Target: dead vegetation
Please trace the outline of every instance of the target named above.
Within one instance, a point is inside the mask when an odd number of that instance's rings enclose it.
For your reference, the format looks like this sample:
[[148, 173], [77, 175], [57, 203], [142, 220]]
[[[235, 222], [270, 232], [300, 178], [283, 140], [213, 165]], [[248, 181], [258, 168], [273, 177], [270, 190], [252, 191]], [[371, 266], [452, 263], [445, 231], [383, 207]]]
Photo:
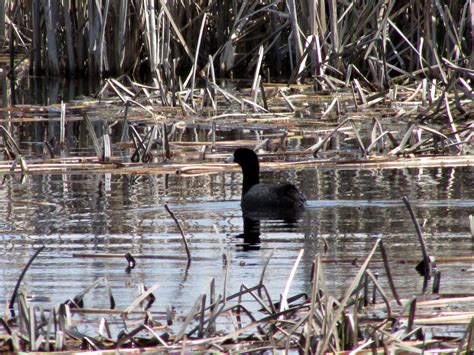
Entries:
[[[472, 307], [474, 294], [439, 294], [440, 274], [427, 251], [421, 231], [417, 226], [422, 251], [426, 258], [423, 294], [407, 299], [400, 300], [391, 275], [390, 258], [381, 239], [377, 240], [342, 297], [336, 298], [328, 292], [324, 275], [324, 257], [318, 256], [314, 259], [310, 280], [312, 287], [311, 294], [291, 294], [291, 284], [304, 252], [301, 250], [291, 270], [285, 270], [289, 275], [285, 286], [276, 301], [265, 286], [264, 279], [268, 263], [272, 263], [270, 254], [262, 270], [259, 283], [250, 286], [242, 284], [236, 293], [228, 294], [226, 281], [221, 292], [216, 289], [214, 278], [198, 297], [188, 313], [179, 315], [171, 308], [157, 312], [150, 309], [156, 300], [153, 293], [160, 285], [149, 287], [143, 285], [139, 294], [131, 304], [123, 309], [116, 309], [113, 291], [106, 278], [100, 278], [93, 284], [86, 287], [83, 292], [55, 307], [48, 309], [30, 303], [24, 293], [16, 294], [26, 270], [43, 248], [38, 249], [24, 270], [9, 303], [8, 312], [0, 320], [4, 333], [0, 340], [0, 350], [11, 352], [28, 351], [33, 352], [60, 351], [70, 353], [80, 350], [107, 353], [117, 351], [139, 353], [148, 352], [200, 351], [227, 352], [290, 351], [319, 354], [330, 353], [384, 353], [388, 351], [399, 351], [418, 353], [429, 351], [446, 352], [471, 352], [473, 336]], [[83, 299], [91, 290], [100, 291], [110, 303], [110, 309], [88, 308]], [[105, 256], [127, 258], [127, 272], [133, 272], [136, 262], [131, 254]], [[222, 257], [223, 273], [228, 274], [228, 255]], [[389, 289], [381, 287], [380, 278], [384, 279]], [[89, 319], [88, 331], [83, 328], [85, 319]], [[94, 256], [76, 255], [76, 257], [98, 257]], [[410, 203], [405, 199], [410, 212]], [[427, 290], [431, 283], [432, 291]]]
[[[244, 144], [265, 152], [277, 152], [291, 160], [340, 162], [393, 164], [401, 157], [457, 156], [446, 160], [450, 164], [469, 165], [472, 152], [472, 46], [470, 32], [472, 27], [469, 2], [447, 2], [434, 0], [425, 4], [414, 0], [402, 3], [373, 0], [354, 3], [315, 1], [172, 2], [127, 0], [120, 2], [33, 2], [31, 7], [25, 2], [5, 1], [0, 14], [9, 31], [5, 31], [0, 43], [9, 61], [10, 90], [3, 84], [2, 135], [6, 160], [16, 160], [23, 172], [37, 169], [36, 162], [27, 160], [18, 130], [29, 125], [55, 127], [34, 138], [45, 146], [43, 158], [49, 156], [52, 165], [45, 164], [45, 171], [60, 161], [61, 169], [86, 169], [95, 164], [98, 169], [123, 168], [129, 154], [132, 163], [147, 163], [218, 159], [214, 152]], [[22, 74], [20, 63], [28, 63], [29, 73], [56, 76], [86, 74], [90, 79], [123, 74], [115, 79], [107, 79], [92, 99], [45, 107], [17, 106], [15, 77]], [[71, 160], [67, 150], [92, 144], [96, 157]], [[239, 80], [221, 81], [232, 76]], [[146, 79], [147, 86], [136, 79]], [[241, 127], [249, 131], [236, 133]], [[50, 135], [59, 126], [58, 134]], [[177, 166], [181, 173], [186, 167]]]
[[0, 46], [17, 62], [27, 59], [29, 71], [34, 75], [65, 76], [118, 76], [125, 73], [149, 78], [165, 92], [178, 90], [181, 84], [193, 90], [199, 77], [211, 70], [221, 77], [232, 75], [237, 78], [246, 77], [271, 82], [270, 77], [280, 78], [290, 83], [309, 81], [321, 88], [334, 89], [341, 84], [349, 85], [353, 79], [376, 90], [387, 89], [395, 82], [401, 84], [414, 79], [428, 78], [449, 86], [453, 81], [447, 70], [457, 71], [456, 77], [465, 80], [473, 73], [470, 1], [449, 1], [437, 0], [422, 2], [412, 0], [404, 2], [373, 0], [355, 2], [306, 0], [302, 1], [174, 1], [151, 0], [141, 1], [127, 0], [119, 2], [69, 1], [20, 1], [6, 0], [0, 8]]
[[[47, 107], [35, 106], [20, 106], [1, 109], [4, 125], [1, 129], [6, 160], [0, 164], [0, 171], [12, 172], [109, 171], [124, 173], [168, 173], [193, 174], [222, 172], [226, 168], [219, 162], [235, 147], [244, 145], [254, 148], [266, 157], [287, 161], [278, 163], [264, 163], [263, 167], [280, 168], [325, 167], [358, 168], [389, 168], [405, 166], [461, 166], [472, 165], [473, 139], [472, 100], [442, 90], [402, 87], [379, 94], [369, 94], [362, 90], [358, 94], [341, 92], [332, 96], [313, 93], [305, 86], [285, 87], [269, 84], [258, 90], [254, 101], [250, 98], [251, 92], [246, 90], [235, 91], [214, 84], [214, 92], [202, 89], [192, 94], [194, 105], [185, 103], [190, 90], [176, 93], [179, 107], [165, 107], [161, 105], [160, 90], [142, 86], [125, 77], [120, 80], [108, 79], [96, 98]], [[39, 151], [28, 144], [22, 146], [21, 132], [34, 132]], [[78, 149], [86, 149], [91, 154], [78, 156], [70, 153]]]

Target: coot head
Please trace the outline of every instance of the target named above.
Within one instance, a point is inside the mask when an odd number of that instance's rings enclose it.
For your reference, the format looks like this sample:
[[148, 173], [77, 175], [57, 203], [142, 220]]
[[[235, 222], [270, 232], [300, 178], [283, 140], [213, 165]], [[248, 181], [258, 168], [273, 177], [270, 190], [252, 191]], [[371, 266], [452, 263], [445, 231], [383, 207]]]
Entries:
[[243, 187], [242, 194], [244, 194], [253, 186], [259, 183], [259, 163], [258, 158], [256, 154], [253, 150], [246, 148], [237, 148], [232, 155], [225, 160], [226, 164], [232, 162], [239, 164], [242, 170], [243, 176]]

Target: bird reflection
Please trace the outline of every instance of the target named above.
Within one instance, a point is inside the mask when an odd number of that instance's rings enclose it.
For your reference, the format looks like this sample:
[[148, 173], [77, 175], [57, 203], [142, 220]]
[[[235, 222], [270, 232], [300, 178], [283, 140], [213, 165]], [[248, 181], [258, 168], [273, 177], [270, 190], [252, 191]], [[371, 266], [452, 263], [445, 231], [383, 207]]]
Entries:
[[243, 239], [243, 244], [244, 250], [252, 250], [259, 249], [261, 241], [260, 238], [260, 221], [255, 219], [250, 218], [243, 216], [243, 232], [235, 237]]
[[297, 226], [297, 222], [301, 217], [300, 211], [286, 211], [284, 212], [276, 210], [275, 211], [264, 213], [250, 213], [243, 211], [243, 233], [238, 234], [236, 238], [242, 238], [242, 244], [243, 250], [259, 250], [261, 241], [260, 237], [261, 231], [261, 221], [281, 221], [281, 227], [286, 228], [293, 229]]

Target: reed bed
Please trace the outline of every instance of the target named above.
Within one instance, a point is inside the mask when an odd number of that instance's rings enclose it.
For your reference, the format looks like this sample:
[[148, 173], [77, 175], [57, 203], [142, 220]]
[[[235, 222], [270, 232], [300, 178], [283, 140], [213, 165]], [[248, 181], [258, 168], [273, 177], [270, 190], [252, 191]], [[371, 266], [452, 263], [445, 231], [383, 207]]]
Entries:
[[[380, 93], [342, 91], [334, 95], [315, 93], [310, 86], [300, 85], [285, 87], [275, 84], [262, 85], [256, 102], [251, 101], [252, 89], [234, 89], [213, 84], [214, 90], [211, 101], [210, 90], [195, 90], [193, 95], [194, 107], [185, 101], [191, 90], [175, 92], [179, 107], [162, 107], [159, 89], [137, 83], [126, 76], [119, 79], [108, 79], [94, 98], [57, 105], [45, 106], [25, 105], [0, 109], [4, 124], [0, 129], [3, 140], [5, 161], [0, 163], [0, 172], [19, 172], [114, 171], [118, 173], [171, 173], [188, 174], [221, 172], [227, 168], [220, 163], [230, 151], [239, 146], [252, 147], [265, 157], [263, 167], [272, 169], [283, 168], [325, 167], [346, 168], [382, 168], [428, 166], [472, 166], [473, 140], [472, 101], [454, 90], [449, 93], [443, 89], [424, 92], [421, 85], [402, 86]], [[31, 145], [24, 145], [21, 136], [30, 130], [34, 131], [38, 154], [32, 151]], [[89, 149], [89, 155], [70, 153], [76, 148]], [[425, 93], [432, 98], [423, 103]], [[268, 108], [264, 108], [263, 95]], [[268, 160], [281, 162], [271, 164]]]
[[[356, 2], [306, 0], [302, 1], [203, 1], [199, 0], [173, 1], [152, 0], [98, 1], [20, 1], [6, 0], [0, 8], [0, 47], [14, 58], [14, 63], [27, 59], [30, 73], [35, 75], [105, 77], [127, 73], [138, 79], [149, 80], [162, 89], [163, 100], [169, 92], [175, 92], [181, 84], [193, 90], [198, 80], [210, 71], [215, 75], [253, 78], [255, 92], [259, 81], [271, 82], [270, 78], [279, 78], [286, 82], [310, 82], [319, 88], [333, 89], [342, 84], [346, 86], [368, 86], [382, 90], [392, 87], [394, 81], [400, 83], [422, 78], [447, 86], [458, 85], [472, 75], [473, 60], [471, 54], [472, 47], [470, 1], [448, 1], [442, 0], [394, 2], [371, 0]], [[447, 69], [455, 70], [455, 77], [447, 73]]]
[[[411, 0], [403, 4], [374, 0], [356, 3], [303, 1], [213, 2], [185, 1], [60, 2], [52, 0], [33, 3], [6, 1], [1, 14], [10, 30], [1, 47], [10, 58], [11, 89], [0, 110], [5, 160], [12, 160], [24, 172], [36, 164], [21, 147], [20, 132], [14, 127], [43, 124], [51, 126], [47, 135], [34, 137], [44, 146], [44, 156], [57, 160], [73, 142], [93, 146], [99, 169], [104, 169], [102, 162], [110, 162], [106, 169], [123, 168], [122, 164], [217, 160], [216, 150], [226, 152], [238, 145], [248, 145], [264, 153], [277, 153], [289, 161], [314, 159], [320, 163], [329, 159], [373, 166], [396, 165], [399, 157], [411, 157], [457, 156], [458, 164], [471, 164], [470, 159], [458, 157], [472, 154], [472, 45], [469, 2], [449, 2], [434, 0], [426, 4]], [[83, 75], [96, 79], [110, 76], [92, 98], [55, 107], [19, 106], [15, 99], [15, 74], [21, 74], [22, 63], [27, 63], [31, 74], [52, 76]], [[62, 172], [78, 166], [65, 160]], [[88, 170], [95, 160], [85, 158], [83, 168]], [[59, 124], [59, 134], [52, 134]], [[239, 80], [221, 80], [234, 77]]]

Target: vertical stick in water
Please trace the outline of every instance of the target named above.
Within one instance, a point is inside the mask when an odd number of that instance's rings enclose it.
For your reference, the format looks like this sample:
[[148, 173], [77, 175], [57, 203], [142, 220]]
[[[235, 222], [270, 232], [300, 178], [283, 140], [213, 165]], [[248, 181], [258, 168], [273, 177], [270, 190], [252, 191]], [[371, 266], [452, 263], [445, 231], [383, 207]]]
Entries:
[[111, 155], [111, 142], [110, 137], [108, 133], [107, 133], [102, 136], [103, 143], [103, 150], [102, 161], [110, 161]]
[[128, 113], [130, 105], [130, 101], [128, 100], [127, 99], [126, 103], [123, 121], [122, 122], [122, 129], [121, 140], [120, 140], [122, 143], [128, 141], [129, 139], [129, 132]]
[[469, 217], [470, 231], [472, 237], [474, 237], [474, 215], [470, 215]]
[[212, 123], [212, 128], [211, 137], [212, 141], [211, 150], [214, 152], [216, 149], [216, 123], [214, 120]]
[[65, 129], [66, 109], [66, 105], [62, 100], [61, 102], [61, 106], [60, 125], [60, 143], [61, 149], [63, 149], [65, 145]]
[[431, 271], [431, 262], [423, 236], [420, 225], [417, 220], [410, 203], [407, 198], [407, 197], [403, 196], [403, 201], [410, 215], [415, 226], [421, 249], [423, 257], [423, 266], [425, 279], [429, 278]]
[[440, 285], [441, 277], [441, 272], [438, 270], [436, 270], [432, 273], [434, 274], [432, 288], [432, 293], [435, 294], [439, 294]]
[[265, 90], [263, 84], [262, 76], [259, 76], [259, 85], [262, 97], [263, 102], [263, 106], [268, 112], [268, 104], [266, 98]]
[[171, 153], [169, 144], [167, 128], [166, 127], [166, 123], [163, 123], [162, 126], [162, 137], [163, 151], [165, 159], [169, 160], [171, 157]]
[[185, 248], [187, 254], [188, 260], [188, 267], [190, 266], [191, 262], [191, 255], [187, 240], [181, 225], [178, 220], [175, 216], [174, 214], [169, 208], [167, 204], [164, 205], [164, 206], [166, 210], [170, 215], [175, 222], [181, 234]]
[[406, 332], [407, 333], [411, 332], [415, 323], [414, 322], [416, 311], [417, 298], [415, 297], [414, 297], [410, 300], [409, 305], [409, 313]]

